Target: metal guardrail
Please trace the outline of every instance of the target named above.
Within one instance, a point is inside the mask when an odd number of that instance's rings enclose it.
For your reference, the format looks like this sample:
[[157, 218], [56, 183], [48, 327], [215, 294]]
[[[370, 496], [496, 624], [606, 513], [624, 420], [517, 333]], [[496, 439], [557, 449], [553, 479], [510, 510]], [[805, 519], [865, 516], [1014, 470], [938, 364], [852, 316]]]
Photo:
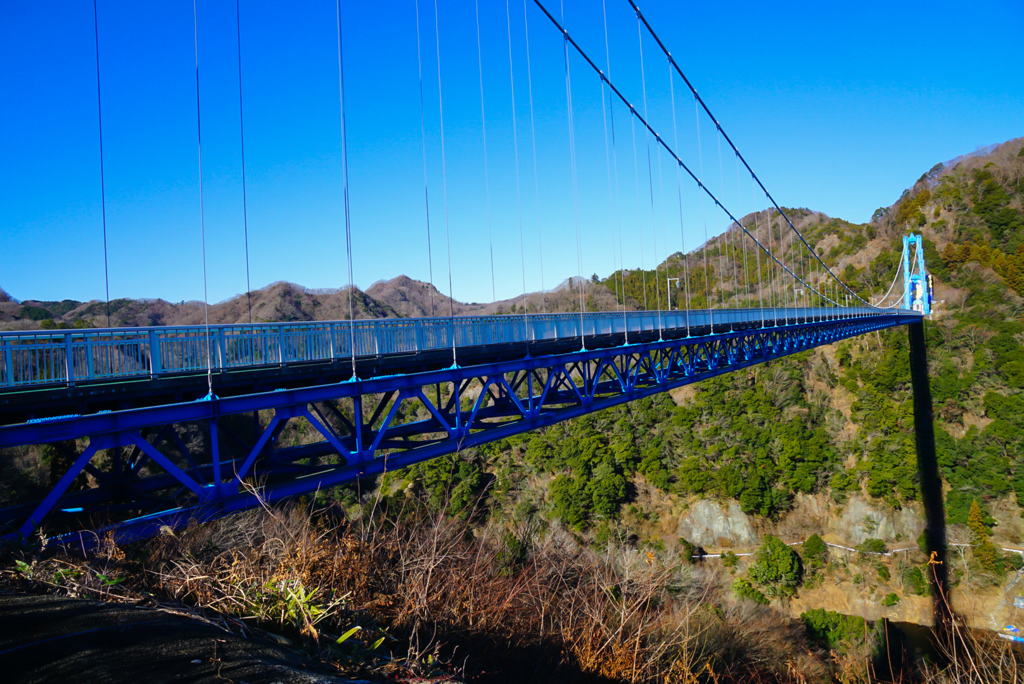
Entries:
[[760, 324], [769, 327], [790, 319], [826, 320], [895, 315], [904, 311], [838, 307], [828, 308], [734, 309], [657, 312], [613, 312], [580, 314], [540, 314], [438, 318], [394, 319], [240, 325], [183, 326], [43, 331], [0, 332], [0, 388], [22, 388], [93, 381], [162, 377], [175, 374], [206, 371], [208, 363], [214, 372], [350, 358], [354, 350], [357, 357], [448, 349], [462, 347], [587, 337], [599, 335], [721, 326], [726, 331], [736, 324]]

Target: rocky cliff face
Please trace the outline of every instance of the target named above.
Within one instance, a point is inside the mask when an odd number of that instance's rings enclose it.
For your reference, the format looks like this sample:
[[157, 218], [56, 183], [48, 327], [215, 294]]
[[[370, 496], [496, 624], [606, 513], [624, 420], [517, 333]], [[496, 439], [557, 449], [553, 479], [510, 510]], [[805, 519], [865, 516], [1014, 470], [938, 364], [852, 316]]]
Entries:
[[802, 541], [814, 533], [833, 543], [853, 547], [869, 539], [879, 539], [892, 546], [913, 546], [924, 528], [923, 514], [918, 505], [910, 504], [900, 509], [894, 509], [862, 495], [854, 495], [841, 505], [825, 494], [799, 494], [792, 508], [775, 523], [767, 522], [757, 516], [746, 515], [736, 501], [696, 500], [678, 516], [677, 535], [710, 553], [722, 550], [750, 550], [757, 546], [765, 533], [773, 534], [787, 541]]
[[708, 551], [738, 547], [751, 548], [758, 544], [760, 536], [754, 529], [754, 520], [742, 512], [736, 501], [720, 502], [709, 500], [695, 501], [680, 517], [677, 532], [678, 536]]

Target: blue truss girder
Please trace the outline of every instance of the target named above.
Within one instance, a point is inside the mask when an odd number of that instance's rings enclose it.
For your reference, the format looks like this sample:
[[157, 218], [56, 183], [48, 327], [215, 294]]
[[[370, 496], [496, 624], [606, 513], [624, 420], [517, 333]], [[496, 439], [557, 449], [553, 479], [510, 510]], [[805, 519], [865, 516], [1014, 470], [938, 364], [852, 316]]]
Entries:
[[[116, 527], [127, 534], [147, 534], [163, 524], [178, 524], [192, 517], [204, 520], [242, 509], [377, 474], [635, 400], [690, 383], [872, 331], [918, 321], [918, 315], [904, 314], [747, 330], [518, 359], [487, 364], [113, 412], [0, 427], [0, 448], [87, 439], [89, 444], [42, 502], [0, 510], [0, 529], [9, 537], [26, 537], [56, 509], [85, 515], [127, 508], [139, 512], [152, 507], [154, 501], [169, 501], [167, 509], [118, 522]], [[239, 442], [233, 455], [222, 454], [219, 423], [224, 417], [254, 412], [272, 413], [252, 444]], [[291, 420], [306, 420], [324, 440], [290, 448], [277, 447], [278, 436]], [[185, 447], [173, 426], [193, 423], [205, 426], [210, 452], [197, 462]], [[97, 482], [85, 491], [68, 492], [69, 486], [85, 471]], [[96, 466], [95, 457], [102, 449], [117, 454], [106, 473]], [[160, 449], [161, 444], [177, 445], [182, 464]], [[130, 463], [121, 463], [120, 447], [132, 449]], [[409, 420], [402, 407], [423, 409]], [[318, 405], [335, 418], [333, 425]], [[141, 473], [144, 464], [155, 473]]]

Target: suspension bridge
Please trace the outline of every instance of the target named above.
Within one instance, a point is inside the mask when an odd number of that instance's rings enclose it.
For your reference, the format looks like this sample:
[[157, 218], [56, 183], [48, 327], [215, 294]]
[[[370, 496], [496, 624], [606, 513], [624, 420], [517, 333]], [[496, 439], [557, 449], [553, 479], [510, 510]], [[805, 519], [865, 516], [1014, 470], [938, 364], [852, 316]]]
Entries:
[[[528, 68], [562, 73], [572, 218], [566, 222], [576, 241], [575, 311], [479, 316], [442, 315], [412, 319], [356, 320], [354, 306], [353, 255], [347, 139], [343, 36], [346, 30], [339, 1], [336, 28], [344, 178], [343, 189], [349, 313], [347, 320], [251, 323], [225, 325], [206, 322], [198, 325], [0, 332], [0, 450], [47, 447], [51, 463], [62, 464], [44, 496], [11, 502], [0, 511], [0, 536], [14, 540], [43, 534], [79, 538], [83, 529], [138, 537], [192, 520], [205, 520], [374, 475], [870, 332], [903, 325], [917, 326], [930, 311], [930, 287], [920, 237], [907, 241], [890, 291], [873, 303], [836, 275], [767, 190], [633, 0], [616, 3], [636, 25], [641, 79], [639, 98], [613, 79], [605, 18], [604, 66], [595, 61], [602, 48], [578, 42], [564, 16], [540, 0], [522, 2], [523, 23], [533, 22], [534, 39], [560, 40], [563, 60], [555, 64], [530, 63], [530, 32], [515, 38], [506, 1], [507, 40], [512, 108], [516, 108], [513, 46], [525, 53]], [[664, 175], [677, 186], [681, 244], [672, 279], [667, 260], [659, 261], [657, 226], [653, 231], [655, 264], [650, 300], [643, 280], [643, 307], [627, 304], [624, 241], [643, 240], [643, 226], [623, 218], [616, 135], [621, 137], [624, 118], [630, 127], [638, 207], [643, 205], [637, 141], [645, 148], [651, 221], [668, 210], [655, 211], [655, 194], [665, 206]], [[611, 234], [618, 244], [617, 271], [605, 284], [616, 294], [617, 310], [587, 311], [582, 249], [589, 228], [580, 220], [580, 185], [587, 181], [576, 163], [585, 144], [604, 152]], [[699, 121], [711, 121], [720, 156], [723, 144], [735, 159], [737, 182], [743, 172], [770, 207], [741, 218], [706, 182]], [[706, 216], [699, 250], [685, 253], [684, 187], [726, 220], [730, 228], [718, 239], [708, 239]], [[667, 63], [672, 116], [649, 109], [643, 47]], [[586, 141], [573, 98], [583, 77], [601, 89], [601, 135]], [[698, 162], [686, 161], [677, 128], [676, 87], [695, 103]], [[424, 10], [415, 2], [427, 244], [431, 215], [420, 18]], [[440, 33], [434, 5], [445, 240], [450, 254]], [[514, 166], [524, 299], [528, 256], [523, 245], [520, 142], [513, 111]], [[104, 190], [99, 14], [94, 3], [97, 109], [99, 126], [101, 194]], [[284, 429], [295, 422], [306, 422], [320, 439], [300, 445], [280, 443]], [[201, 140], [199, 36], [195, 27], [196, 139]], [[479, 70], [485, 178], [489, 177], [483, 67]], [[243, 123], [241, 22], [238, 18], [239, 126]], [[198, 146], [202, 246], [205, 265], [205, 219], [202, 214], [202, 147]], [[530, 109], [533, 166], [537, 161], [532, 89]], [[476, 6], [476, 49], [481, 51], [480, 10]], [[493, 238], [489, 253], [492, 289], [495, 271]], [[449, 255], [447, 281], [451, 292], [453, 260]], [[106, 194], [101, 225], [106, 246]], [[104, 251], [109, 316], [108, 253]], [[490, 185], [485, 222], [490, 230]], [[903, 293], [894, 292], [902, 272]]]

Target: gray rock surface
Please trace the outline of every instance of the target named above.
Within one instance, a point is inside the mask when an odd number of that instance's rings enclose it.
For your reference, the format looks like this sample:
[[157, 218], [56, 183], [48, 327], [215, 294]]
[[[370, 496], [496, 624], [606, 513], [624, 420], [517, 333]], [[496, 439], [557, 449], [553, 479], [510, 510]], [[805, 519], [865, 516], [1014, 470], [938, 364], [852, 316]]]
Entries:
[[677, 530], [679, 536], [698, 546], [717, 548], [726, 548], [734, 546], [753, 546], [759, 542], [760, 536], [756, 532], [749, 517], [743, 513], [737, 502], [720, 503], [715, 501], [702, 500], [694, 503], [680, 518]]
[[853, 496], [846, 503], [841, 516], [832, 519], [829, 531], [853, 545], [858, 544], [869, 538], [876, 538], [888, 542], [895, 542], [897, 538], [913, 544], [924, 528], [924, 519], [916, 508], [908, 506], [900, 510], [892, 510], [880, 505], [876, 506], [859, 496]]

